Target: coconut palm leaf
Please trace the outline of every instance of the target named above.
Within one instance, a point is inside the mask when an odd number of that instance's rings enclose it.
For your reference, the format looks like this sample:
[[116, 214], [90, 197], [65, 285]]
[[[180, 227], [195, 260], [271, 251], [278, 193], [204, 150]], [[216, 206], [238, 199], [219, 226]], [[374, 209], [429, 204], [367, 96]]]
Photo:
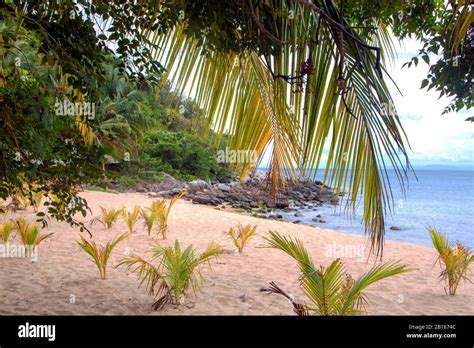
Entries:
[[450, 295], [454, 296], [461, 281], [461, 280], [470, 281], [468, 274], [469, 267], [474, 261], [474, 256], [470, 249], [463, 246], [459, 241], [453, 248], [449, 243], [448, 238], [434, 227], [429, 227], [428, 230], [432, 240], [433, 245], [439, 254], [438, 258], [435, 262], [439, 262], [441, 269], [440, 278], [446, 282], [448, 286], [447, 288]]
[[474, 21], [474, 11], [471, 10], [473, 5], [471, 0], [459, 0], [459, 1], [451, 3], [452, 8], [452, 17], [443, 30], [444, 35], [449, 35], [450, 41], [450, 47], [451, 49], [449, 53], [451, 57], [455, 56], [460, 53], [460, 51], [463, 42], [467, 37], [469, 29], [472, 28]]
[[239, 253], [242, 253], [244, 248], [248, 242], [256, 233], [256, 226], [248, 225], [244, 226], [239, 223], [236, 229], [232, 227], [227, 231], [224, 232], [233, 242]]
[[341, 315], [351, 314], [353, 312], [352, 303], [359, 297], [363, 290], [372, 284], [386, 278], [408, 272], [414, 270], [407, 268], [398, 261], [394, 261], [386, 263], [377, 265], [372, 268], [367, 272], [359, 277], [354, 283], [351, 287], [349, 292], [339, 313]]
[[13, 230], [15, 225], [13, 220], [8, 220], [0, 224], [0, 240], [3, 242], [7, 243], [9, 240], [11, 236]]
[[92, 225], [98, 222], [108, 229], [110, 229], [124, 210], [124, 207], [117, 209], [114, 208], [108, 209], [102, 206], [100, 206], [100, 215], [94, 218], [90, 221], [91, 226]]
[[[149, 237], [151, 234], [151, 232], [155, 223], [156, 217], [156, 216], [153, 210], [152, 212], [149, 208], [147, 209], [142, 209], [140, 214], [144, 221], [144, 226], [146, 229]], [[147, 210], [150, 210], [150, 211], [147, 212]]]
[[[389, 166], [393, 167], [402, 187], [406, 179], [408, 164], [406, 154], [407, 141], [383, 77], [383, 67], [381, 58], [393, 52], [387, 28], [374, 21], [371, 25], [377, 28], [375, 35], [370, 36], [351, 28], [341, 15], [334, 1], [325, 1], [317, 7], [312, 3], [302, 0], [266, 0], [263, 7], [279, 9], [283, 13], [292, 8], [295, 17], [281, 16], [275, 17], [271, 33], [278, 33], [278, 39], [288, 44], [274, 45], [266, 57], [250, 51], [241, 53], [203, 52], [197, 38], [186, 36], [185, 25], [181, 22], [166, 33], [148, 33], [152, 41], [163, 49], [156, 50], [156, 57], [167, 70], [163, 80], [170, 79], [177, 91], [190, 93], [207, 115], [207, 129], [212, 129], [221, 135], [228, 134], [230, 148], [237, 150], [255, 150], [260, 161], [233, 165], [243, 177], [260, 162], [267, 150], [271, 152], [271, 161], [268, 175], [275, 200], [278, 191], [284, 188], [287, 177], [315, 177], [318, 169], [325, 163], [324, 183], [335, 187], [336, 192], [347, 190], [348, 207], [354, 210], [359, 199], [364, 201], [363, 220], [375, 250], [382, 251], [385, 213], [392, 207], [391, 185], [386, 171]], [[276, 76], [295, 76], [306, 62], [312, 62], [313, 71], [298, 85], [289, 84], [287, 79]], [[380, 44], [381, 50], [370, 49], [371, 44]], [[256, 16], [265, 16], [256, 8]]]
[[[296, 261], [300, 270], [300, 284], [305, 294], [311, 301], [312, 305], [302, 305], [291, 299], [295, 312], [299, 315], [305, 315], [309, 312], [319, 315], [351, 315], [366, 313], [365, 305], [369, 302], [362, 291], [372, 284], [385, 278], [412, 271], [398, 261], [381, 264], [375, 266], [355, 280], [346, 272], [343, 264], [340, 259], [336, 259], [327, 267], [322, 266], [316, 268], [308, 252], [300, 240], [287, 237], [275, 232], [269, 231], [270, 237], [263, 237], [267, 242], [266, 246], [283, 251]], [[279, 294], [289, 298], [279, 287], [271, 283], [269, 288], [262, 291]]]
[[124, 208], [121, 212], [121, 215], [123, 219], [126, 224], [130, 234], [131, 233], [132, 233], [136, 222], [139, 216], [141, 210], [139, 206], [135, 206], [132, 212], [127, 212]]
[[15, 228], [19, 235], [21, 240], [25, 247], [38, 245], [44, 240], [49, 237], [55, 233], [51, 233], [45, 234], [46, 233], [41, 233], [37, 223], [31, 224], [27, 223], [26, 219], [22, 216], [14, 220], [14, 224]]
[[156, 244], [153, 249], [153, 257], [152, 261], [148, 261], [139, 256], [134, 255], [122, 260], [119, 265], [125, 265], [128, 270], [138, 274], [139, 286], [145, 285], [146, 290], [150, 295], [159, 296], [152, 306], [155, 310], [159, 310], [168, 303], [178, 304], [183, 303], [187, 290], [191, 287], [195, 294], [203, 279], [201, 270], [205, 263], [209, 265], [209, 262], [221, 253], [221, 249], [218, 245], [211, 243], [202, 254], [196, 254], [196, 251], [191, 244], [183, 250], [176, 239], [174, 246], [166, 247]]
[[100, 273], [101, 279], [106, 279], [107, 275], [107, 267], [109, 259], [114, 248], [123, 240], [128, 237], [129, 233], [123, 233], [112, 240], [107, 242], [105, 246], [98, 244], [94, 241], [90, 241], [86, 239], [81, 235], [80, 237], [80, 241], [76, 241], [83, 251], [85, 251], [92, 259], [94, 263], [97, 267]]

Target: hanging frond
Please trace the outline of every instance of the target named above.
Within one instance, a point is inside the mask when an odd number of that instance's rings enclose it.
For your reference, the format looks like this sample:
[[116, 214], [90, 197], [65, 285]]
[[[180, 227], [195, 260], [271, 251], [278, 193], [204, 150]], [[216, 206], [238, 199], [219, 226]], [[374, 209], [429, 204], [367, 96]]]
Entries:
[[[242, 178], [261, 161], [266, 150], [270, 151], [270, 166], [268, 174], [275, 200], [279, 190], [285, 189], [286, 178], [315, 178], [318, 168], [325, 166], [324, 184], [334, 187], [336, 194], [347, 190], [347, 205], [354, 211], [358, 200], [364, 201], [363, 220], [375, 251], [380, 252], [383, 246], [386, 214], [392, 206], [391, 185], [388, 178], [388, 169], [393, 168], [402, 187], [406, 180], [408, 164], [405, 146], [406, 138], [383, 77], [383, 58], [394, 54], [387, 28], [374, 20], [375, 35], [365, 36], [350, 27], [331, 0], [318, 5], [302, 0], [266, 0], [254, 9], [252, 0], [246, 3], [261, 34], [259, 55], [253, 51], [233, 52], [204, 52], [201, 43], [196, 38], [186, 35], [186, 22], [180, 22], [171, 30], [165, 33], [148, 33], [152, 42], [162, 49], [156, 51], [156, 59], [167, 69], [162, 81], [170, 80], [179, 93], [191, 95], [205, 112], [207, 119], [207, 130], [212, 129], [220, 135], [228, 134], [230, 147], [235, 150], [256, 150], [258, 162], [233, 165]], [[287, 14], [291, 9], [294, 16], [282, 15], [273, 17], [273, 28], [262, 28], [266, 13], [261, 11], [261, 7], [279, 8], [279, 13]]]

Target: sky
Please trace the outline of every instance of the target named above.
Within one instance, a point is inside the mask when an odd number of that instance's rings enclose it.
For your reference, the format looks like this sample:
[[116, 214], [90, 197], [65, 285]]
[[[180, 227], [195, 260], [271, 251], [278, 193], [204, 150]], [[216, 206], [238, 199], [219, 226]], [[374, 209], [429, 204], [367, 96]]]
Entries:
[[[396, 44], [397, 52], [397, 59], [388, 63], [387, 69], [398, 88], [391, 81], [387, 82], [397, 111], [411, 147], [408, 151], [410, 162], [415, 169], [428, 166], [443, 167], [454, 169], [469, 169], [474, 170], [474, 123], [466, 122], [466, 118], [474, 115], [472, 110], [441, 115], [445, 107], [450, 104], [451, 99], [444, 97], [439, 100], [439, 93], [434, 90], [420, 89], [421, 83], [427, 76], [429, 66], [420, 58], [418, 66], [414, 66], [402, 68], [402, 65], [416, 55], [421, 47], [421, 43], [415, 40], [408, 39]], [[261, 166], [266, 167], [270, 161], [270, 154], [268, 150], [264, 155]], [[324, 150], [321, 167], [325, 166], [328, 150]], [[431, 62], [435, 61], [437, 57], [431, 56]]]
[[398, 58], [388, 69], [403, 95], [398, 92], [394, 86], [390, 87], [395, 106], [400, 116], [402, 124], [405, 130], [412, 149], [409, 154], [413, 166], [417, 167], [429, 165], [443, 165], [457, 167], [470, 167], [474, 170], [474, 123], [466, 122], [466, 118], [473, 115], [473, 111], [464, 111], [457, 113], [452, 113], [441, 116], [444, 109], [449, 103], [450, 99], [444, 97], [438, 100], [439, 93], [433, 90], [420, 89], [421, 81], [427, 76], [428, 65], [421, 59], [417, 67], [406, 68], [402, 69], [402, 65], [416, 55], [421, 44], [414, 40], [405, 40], [398, 47]]

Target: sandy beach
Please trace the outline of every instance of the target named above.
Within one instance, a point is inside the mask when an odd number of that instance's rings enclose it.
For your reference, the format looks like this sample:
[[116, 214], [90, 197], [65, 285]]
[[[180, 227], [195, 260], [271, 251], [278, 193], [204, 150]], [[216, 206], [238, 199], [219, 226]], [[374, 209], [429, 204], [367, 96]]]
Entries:
[[[46, 231], [55, 234], [40, 245], [38, 259], [0, 258], [0, 315], [54, 315], [84, 314], [116, 315], [293, 315], [291, 306], [284, 298], [259, 291], [273, 281], [301, 302], [308, 301], [299, 288], [297, 266], [291, 259], [280, 251], [260, 247], [268, 230], [273, 230], [301, 239], [311, 253], [316, 264], [328, 265], [330, 261], [340, 256], [346, 265], [348, 272], [355, 278], [374, 264], [374, 258], [367, 259], [369, 248], [364, 238], [334, 231], [284, 222], [256, 218], [198, 205], [180, 199], [170, 212], [168, 240], [149, 237], [139, 221], [134, 233], [116, 247], [109, 262], [108, 278], [101, 281], [97, 268], [77, 244], [81, 232], [63, 223], [52, 221]], [[439, 281], [439, 265], [433, 266], [437, 256], [435, 249], [411, 244], [387, 241], [384, 250], [384, 261], [400, 259], [405, 264], [418, 270], [388, 279], [369, 287], [366, 293], [370, 301], [369, 315], [445, 315], [474, 314], [474, 283], [461, 283], [457, 296], [447, 296], [444, 291], [444, 283]], [[135, 274], [128, 273], [124, 267], [114, 268], [127, 253], [150, 256], [149, 251], [156, 239], [163, 245], [172, 245], [177, 238], [182, 246], [192, 244], [201, 252], [209, 242], [217, 242], [226, 251], [203, 272], [205, 280], [196, 296], [187, 296], [185, 304], [178, 307], [167, 305], [163, 311], [153, 311], [151, 307], [153, 300], [137, 283]], [[108, 208], [125, 206], [130, 209], [136, 206], [149, 206], [153, 199], [143, 194], [118, 194], [89, 191], [82, 193], [96, 216], [101, 205]], [[242, 255], [234, 255], [234, 245], [222, 232], [238, 223], [258, 225], [258, 236], [252, 239]], [[95, 240], [104, 243], [118, 234], [127, 231], [124, 223], [120, 218], [111, 230], [107, 230], [99, 224], [91, 228]], [[24, 215], [30, 223], [35, 220], [35, 213], [31, 210], [17, 212], [14, 217]], [[89, 214], [83, 221], [92, 219]], [[18, 238], [9, 243], [19, 243]]]

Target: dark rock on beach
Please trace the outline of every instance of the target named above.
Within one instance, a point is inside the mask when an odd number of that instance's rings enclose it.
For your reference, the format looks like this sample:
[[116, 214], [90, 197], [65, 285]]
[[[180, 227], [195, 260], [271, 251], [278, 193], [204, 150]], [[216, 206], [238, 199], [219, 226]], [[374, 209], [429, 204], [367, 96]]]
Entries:
[[[163, 172], [163, 179], [160, 183], [152, 184], [141, 183], [136, 185], [136, 191], [146, 193], [152, 197], [160, 197], [169, 198], [181, 193], [186, 192], [183, 198], [193, 203], [216, 206], [224, 205], [238, 209], [242, 209], [253, 213], [268, 214], [271, 209], [279, 209], [285, 212], [294, 212], [295, 218], [304, 216], [297, 210], [301, 208], [313, 209], [324, 204], [338, 204], [339, 198], [329, 188], [322, 186], [322, 182], [309, 180], [289, 181], [286, 189], [279, 192], [276, 201], [271, 194], [270, 184], [266, 179], [264, 173], [257, 171], [253, 176], [249, 176], [244, 180], [229, 180], [208, 182], [203, 180], [196, 180], [189, 182], [181, 181]], [[282, 219], [281, 214], [268, 217]], [[318, 218], [313, 221], [320, 222]]]

